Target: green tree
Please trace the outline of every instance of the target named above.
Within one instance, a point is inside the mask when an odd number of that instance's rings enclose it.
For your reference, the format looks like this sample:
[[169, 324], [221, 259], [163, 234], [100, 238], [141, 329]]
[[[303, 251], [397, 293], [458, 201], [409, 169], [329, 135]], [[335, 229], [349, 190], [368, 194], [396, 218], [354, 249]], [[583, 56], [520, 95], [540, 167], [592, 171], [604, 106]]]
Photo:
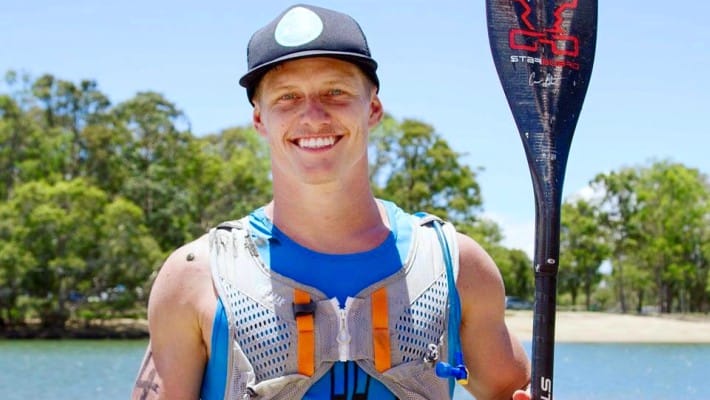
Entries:
[[76, 180], [49, 185], [40, 181], [27, 183], [17, 188], [10, 200], [10, 205], [15, 214], [13, 222], [16, 227], [10, 234], [17, 246], [21, 246], [29, 254], [23, 258], [30, 263], [19, 267], [24, 273], [22, 282], [25, 290], [35, 301], [36, 310], [44, 325], [48, 327], [62, 327], [69, 316], [68, 300], [70, 291], [77, 286], [84, 277], [87, 266], [96, 256], [96, 234], [93, 222], [97, 219], [107, 201], [105, 194], [99, 190], [91, 187], [81, 180]]
[[580, 199], [574, 202], [564, 202], [562, 211], [561, 232], [561, 256], [559, 280], [561, 290], [569, 292], [572, 299], [572, 304], [576, 306], [578, 293], [581, 289], [585, 296], [585, 305], [587, 310], [591, 310], [591, 301], [592, 291], [601, 280], [602, 276], [599, 270], [602, 263], [609, 255], [609, 250], [607, 234], [602, 230], [602, 226], [599, 222], [601, 218], [601, 210], [586, 200]]
[[707, 246], [710, 190], [707, 177], [697, 170], [666, 161], [659, 161], [647, 167], [628, 168], [596, 177], [595, 182], [604, 194], [602, 221], [610, 228], [614, 280], [621, 303], [622, 311], [627, 312], [626, 289], [634, 290], [637, 310], [641, 311], [649, 294], [662, 312], [681, 311], [697, 311], [706, 309], [708, 292], [706, 286], [708, 270]]
[[597, 175], [591, 183], [594, 192], [603, 194], [599, 206], [601, 210], [600, 217], [600, 224], [609, 232], [608, 243], [611, 253], [612, 279], [616, 295], [621, 311], [625, 314], [629, 309], [628, 292], [630, 286], [639, 293], [639, 297], [641, 300], [649, 285], [645, 274], [637, 268], [634, 257], [639, 251], [639, 239], [641, 232], [636, 222], [635, 217], [639, 207], [635, 190], [638, 174], [633, 168], [622, 168], [621, 170]]
[[30, 76], [23, 76], [19, 81], [16, 72], [9, 71], [4, 79], [10, 93], [0, 95], [0, 143], [4, 144], [0, 148], [0, 200], [6, 200], [16, 185], [25, 182], [42, 177], [47, 177], [58, 174], [51, 170], [55, 164], [52, 159], [56, 157], [56, 152], [53, 147], [49, 145], [51, 139], [42, 130], [40, 125], [33, 116], [37, 111], [32, 108], [34, 99], [31, 92], [31, 80]]
[[253, 128], [230, 128], [214, 134], [199, 138], [200, 152], [199, 166], [195, 168], [199, 174], [194, 180], [194, 195], [199, 214], [200, 227], [204, 230], [228, 219], [238, 218], [248, 213], [255, 208], [269, 202], [271, 195], [270, 164], [268, 146]]
[[60, 143], [59, 149], [61, 149], [60, 171], [62, 178], [69, 179], [86, 175], [86, 159], [88, 155], [87, 145], [83, 130], [91, 125], [100, 124], [110, 104], [108, 97], [99, 91], [97, 83], [91, 80], [83, 80], [77, 84], [56, 78], [52, 75], [46, 74], [35, 80], [32, 86], [32, 92], [42, 108], [42, 116], [41, 123], [45, 130]]
[[658, 295], [658, 306], [662, 312], [671, 312], [675, 306], [680, 312], [699, 311], [706, 299], [702, 287], [708, 274], [708, 260], [702, 249], [702, 239], [708, 237], [708, 216], [710, 212], [710, 193], [707, 179], [697, 169], [690, 169], [680, 164], [663, 161], [655, 163], [648, 168], [641, 170], [637, 192], [638, 200], [642, 205], [637, 215], [639, 224], [644, 234], [642, 239], [643, 249], [641, 260], [646, 268], [652, 275]]
[[161, 249], [144, 224], [144, 217], [141, 209], [133, 203], [123, 198], [117, 198], [105, 206], [97, 221], [97, 257], [86, 272], [87, 279], [83, 282], [85, 286], [77, 288], [86, 295], [100, 297], [106, 293], [110, 293], [103, 307], [113, 313], [129, 310], [135, 307], [138, 302], [144, 304], [158, 268], [166, 255]]
[[425, 211], [447, 219], [459, 226], [473, 223], [482, 203], [479, 187], [474, 170], [458, 161], [462, 154], [454, 152], [443, 138], [435, 132], [433, 126], [414, 120], [405, 120], [399, 125], [390, 118], [385, 118], [382, 124], [371, 136], [369, 154], [375, 195], [393, 200], [406, 210], [415, 211]]
[[130, 139], [124, 154], [128, 173], [120, 193], [141, 207], [152, 235], [156, 238], [162, 249], [172, 249], [194, 238], [195, 233], [189, 190], [190, 171], [195, 171], [190, 160], [198, 148], [193, 137], [189, 132], [186, 116], [176, 106], [161, 95], [153, 92], [144, 92], [118, 105], [113, 110], [119, 131], [128, 132]]
[[[0, 262], [11, 266], [1, 277], [13, 291], [7, 297], [7, 307], [11, 309], [20, 293], [29, 296], [35, 312], [46, 328], [62, 328], [75, 307], [72, 303], [76, 294], [97, 295], [115, 288], [120, 285], [130, 290], [132, 303], [138, 300], [152, 272], [163, 255], [147, 231], [139, 208], [123, 199], [111, 200], [103, 191], [80, 178], [53, 184], [37, 181], [18, 186], [0, 212], [5, 217], [0, 227], [3, 243], [0, 247]], [[19, 282], [22, 291], [13, 290]], [[15, 311], [7, 311], [6, 315], [16, 315]]]
[[25, 127], [27, 123], [22, 111], [16, 102], [9, 95], [0, 95], [0, 142], [4, 144], [0, 149], [0, 199], [6, 199], [15, 184], [18, 180], [18, 166], [22, 158], [23, 151], [26, 144], [26, 139], [29, 135]]
[[29, 269], [36, 265], [36, 261], [32, 253], [22, 243], [25, 227], [16, 225], [16, 209], [8, 202], [0, 202], [0, 326], [18, 324], [24, 321], [25, 315], [24, 311], [18, 308], [18, 300], [25, 291], [23, 283], [23, 277]]
[[533, 292], [532, 262], [523, 250], [505, 248], [502, 244], [503, 236], [501, 228], [493, 221], [479, 217], [482, 201], [475, 171], [459, 161], [463, 154], [454, 152], [443, 138], [430, 125], [414, 120], [408, 119], [399, 124], [391, 115], [386, 115], [380, 125], [371, 133], [369, 147], [370, 176], [376, 196], [392, 200], [407, 210], [428, 212], [453, 222], [458, 230], [476, 239], [491, 255], [501, 272], [508, 294], [530, 299]]

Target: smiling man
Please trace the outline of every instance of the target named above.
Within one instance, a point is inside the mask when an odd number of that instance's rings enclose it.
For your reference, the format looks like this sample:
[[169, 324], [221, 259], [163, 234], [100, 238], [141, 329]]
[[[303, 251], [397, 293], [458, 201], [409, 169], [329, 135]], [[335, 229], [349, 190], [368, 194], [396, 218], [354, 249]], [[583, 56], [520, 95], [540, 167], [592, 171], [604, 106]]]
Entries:
[[[424, 214], [410, 215], [391, 202], [373, 197], [369, 180], [367, 149], [369, 133], [383, 118], [376, 67], [359, 24], [346, 14], [301, 4], [290, 8], [252, 36], [247, 48], [248, 72], [239, 80], [253, 106], [253, 125], [270, 146], [274, 200], [239, 220], [223, 223], [203, 237], [176, 250], [164, 264], [153, 287], [149, 304], [150, 344], [134, 390], [134, 398], [199, 399], [442, 399], [451, 396], [450, 376], [454, 374], [477, 399], [528, 399], [523, 390], [529, 379], [529, 365], [521, 346], [509, 333], [504, 321], [504, 286], [494, 262], [474, 240], [456, 232], [451, 225]], [[465, 369], [448, 356], [456, 346], [449, 338], [460, 339]], [[461, 299], [460, 322], [451, 311]]]

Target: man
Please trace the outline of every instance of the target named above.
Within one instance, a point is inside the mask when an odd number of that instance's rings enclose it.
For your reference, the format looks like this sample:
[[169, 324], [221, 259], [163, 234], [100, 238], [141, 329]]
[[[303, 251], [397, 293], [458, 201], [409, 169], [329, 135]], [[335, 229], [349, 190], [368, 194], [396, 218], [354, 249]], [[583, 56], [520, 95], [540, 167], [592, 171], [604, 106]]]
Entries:
[[[369, 131], [380, 123], [384, 111], [378, 96], [379, 82], [364, 34], [355, 20], [342, 13], [300, 4], [290, 8], [253, 35], [247, 48], [249, 70], [240, 80], [253, 107], [253, 126], [269, 142], [272, 165], [273, 200], [241, 220], [223, 224], [203, 237], [175, 251], [164, 264], [154, 284], [148, 310], [151, 340], [134, 391], [134, 398], [202, 399], [442, 399], [450, 396], [448, 380], [437, 377], [437, 368], [446, 379], [446, 360], [459, 374], [464, 370], [450, 357], [459, 337], [468, 374], [465, 388], [479, 399], [525, 399], [530, 368], [523, 349], [509, 333], [504, 321], [504, 288], [496, 265], [476, 242], [431, 217], [409, 215], [391, 203], [373, 197], [368, 176], [367, 148]], [[460, 295], [461, 324], [449, 309], [454, 306]]]

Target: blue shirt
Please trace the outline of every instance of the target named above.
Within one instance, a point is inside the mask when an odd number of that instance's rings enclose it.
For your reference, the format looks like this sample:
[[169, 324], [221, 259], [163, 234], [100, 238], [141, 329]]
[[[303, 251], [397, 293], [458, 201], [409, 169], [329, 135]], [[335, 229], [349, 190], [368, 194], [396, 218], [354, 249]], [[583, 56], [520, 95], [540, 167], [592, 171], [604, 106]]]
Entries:
[[[348, 254], [327, 254], [316, 252], [300, 245], [281, 232], [266, 216], [263, 208], [259, 208], [250, 214], [249, 219], [252, 237], [259, 244], [258, 251], [265, 264], [275, 272], [322, 291], [329, 298], [337, 298], [342, 307], [347, 297], [354, 297], [363, 289], [395, 273], [402, 268], [411, 244], [412, 216], [404, 212], [391, 202], [379, 200], [386, 210], [390, 226], [390, 234], [379, 246], [367, 251]], [[367, 399], [395, 399], [394, 395], [379, 381], [372, 379], [353, 362], [336, 362], [332, 369], [313, 385], [303, 399], [331, 399], [333, 395], [345, 394], [349, 400], [354, 393], [367, 394]], [[227, 373], [228, 323], [221, 299], [218, 303], [214, 321], [211, 346], [212, 350], [204, 375], [201, 396], [202, 400], [223, 399]]]

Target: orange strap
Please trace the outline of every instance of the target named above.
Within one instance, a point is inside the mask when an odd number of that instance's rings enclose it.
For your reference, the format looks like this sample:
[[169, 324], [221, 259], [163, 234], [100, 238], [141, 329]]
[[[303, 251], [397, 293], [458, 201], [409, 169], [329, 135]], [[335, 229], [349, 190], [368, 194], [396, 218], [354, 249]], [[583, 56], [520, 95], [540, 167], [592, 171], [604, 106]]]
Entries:
[[[297, 342], [298, 372], [303, 375], [312, 376], [315, 369], [315, 343], [314, 320], [314, 312], [302, 313], [296, 312], [295, 317], [298, 331]], [[294, 311], [300, 305], [311, 305], [311, 300], [309, 293], [299, 289], [295, 289], [294, 298]]]
[[388, 301], [386, 288], [382, 287], [371, 294], [372, 314], [373, 338], [374, 361], [377, 372], [383, 372], [391, 368], [391, 360], [390, 341], [388, 321]]

